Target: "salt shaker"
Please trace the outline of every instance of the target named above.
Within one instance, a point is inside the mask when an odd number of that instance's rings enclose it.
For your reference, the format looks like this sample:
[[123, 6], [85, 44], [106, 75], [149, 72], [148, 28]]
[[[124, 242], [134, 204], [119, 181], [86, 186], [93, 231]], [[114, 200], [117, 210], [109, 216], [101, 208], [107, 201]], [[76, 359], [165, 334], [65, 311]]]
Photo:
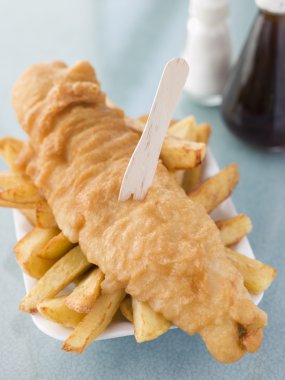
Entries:
[[231, 47], [229, 27], [228, 23], [229, 11], [229, 5], [228, 0], [190, 0], [189, 13], [189, 20], [187, 26], [187, 36], [185, 48], [183, 56], [188, 61], [190, 68], [189, 76], [185, 88], [186, 92], [188, 92], [194, 100], [205, 105], [212, 106], [220, 104], [222, 99], [221, 95], [229, 74], [231, 62]]

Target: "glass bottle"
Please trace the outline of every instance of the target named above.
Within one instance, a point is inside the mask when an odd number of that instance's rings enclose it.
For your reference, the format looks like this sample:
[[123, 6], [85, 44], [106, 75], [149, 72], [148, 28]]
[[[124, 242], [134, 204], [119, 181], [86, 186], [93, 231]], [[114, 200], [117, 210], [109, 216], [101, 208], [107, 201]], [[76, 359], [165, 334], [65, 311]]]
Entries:
[[189, 20], [187, 26], [187, 37], [183, 56], [189, 62], [190, 68], [190, 74], [186, 83], [185, 89], [193, 99], [199, 103], [210, 106], [221, 104], [222, 98], [222, 93], [229, 74], [231, 62], [231, 47], [229, 25], [228, 21], [229, 13], [229, 0], [190, 0], [189, 11]]
[[241, 138], [251, 143], [278, 150], [285, 148], [285, 2], [281, 0], [256, 0], [259, 11], [255, 19], [248, 38], [237, 63], [231, 74], [223, 95], [222, 113], [225, 121], [231, 130]]

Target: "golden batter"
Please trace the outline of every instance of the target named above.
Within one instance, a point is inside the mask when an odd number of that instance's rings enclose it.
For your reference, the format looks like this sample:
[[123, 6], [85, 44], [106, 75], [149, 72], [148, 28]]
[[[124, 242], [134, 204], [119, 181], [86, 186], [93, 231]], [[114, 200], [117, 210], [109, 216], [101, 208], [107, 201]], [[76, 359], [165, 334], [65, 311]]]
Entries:
[[18, 81], [13, 91], [13, 101], [19, 121], [31, 138], [21, 155], [21, 164], [43, 193], [52, 209], [59, 227], [72, 242], [78, 242], [89, 260], [100, 267], [106, 277], [102, 286], [104, 291], [111, 292], [121, 287], [138, 300], [148, 302], [153, 309], [188, 333], [200, 333], [208, 348], [215, 358], [223, 362], [237, 361], [245, 352], [257, 350], [262, 340], [262, 329], [266, 324], [266, 314], [252, 303], [240, 274], [226, 257], [218, 229], [202, 207], [190, 200], [163, 165], [159, 163], [153, 185], [144, 201], [134, 201], [118, 202], [119, 188], [129, 159], [138, 141], [138, 135], [126, 127], [122, 110], [108, 108], [92, 67], [86, 62], [81, 62], [70, 68], [59, 62], [32, 66]]

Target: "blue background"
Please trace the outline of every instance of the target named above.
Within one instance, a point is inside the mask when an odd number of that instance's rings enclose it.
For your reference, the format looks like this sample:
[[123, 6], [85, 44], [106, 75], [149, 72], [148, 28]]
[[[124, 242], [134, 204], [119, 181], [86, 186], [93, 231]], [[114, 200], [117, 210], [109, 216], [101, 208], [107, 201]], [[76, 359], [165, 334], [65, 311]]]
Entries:
[[[261, 306], [269, 315], [269, 325], [265, 332], [264, 343], [258, 353], [246, 357], [240, 362], [228, 365], [220, 365], [208, 354], [199, 336], [190, 337], [179, 330], [171, 331], [156, 341], [139, 345], [130, 337], [94, 343], [80, 357], [61, 352], [59, 342], [46, 336], [36, 329], [28, 315], [21, 314], [17, 309], [19, 301], [24, 294], [22, 276], [11, 251], [16, 238], [10, 210], [1, 210], [0, 215], [0, 379], [135, 379], [260, 379], [285, 379], [284, 340], [285, 336], [284, 261], [285, 230], [284, 226], [285, 206], [285, 153], [274, 154], [249, 147], [233, 137], [223, 124], [218, 108], [209, 109], [195, 105], [184, 95], [177, 112], [178, 117], [193, 113], [199, 121], [210, 121], [214, 130], [211, 146], [221, 167], [231, 162], [238, 162], [241, 174], [241, 182], [233, 197], [239, 212], [246, 212], [252, 217], [254, 228], [250, 240], [257, 257], [278, 268], [278, 277], [263, 299]], [[81, 59], [88, 59], [94, 64], [104, 89], [114, 101], [126, 110], [129, 115], [136, 116], [148, 111], [164, 64], [168, 58], [179, 55], [184, 47], [188, 5], [188, 1], [154, 0], [91, 0], [7, 1], [1, 0], [0, 8], [0, 136], [24, 136], [17, 122], [10, 104], [10, 94], [13, 83], [25, 68], [35, 62], [57, 59], [61, 59], [70, 64]], [[234, 55], [236, 57], [246, 37], [256, 10], [253, 0], [231, 0], [231, 25]]]

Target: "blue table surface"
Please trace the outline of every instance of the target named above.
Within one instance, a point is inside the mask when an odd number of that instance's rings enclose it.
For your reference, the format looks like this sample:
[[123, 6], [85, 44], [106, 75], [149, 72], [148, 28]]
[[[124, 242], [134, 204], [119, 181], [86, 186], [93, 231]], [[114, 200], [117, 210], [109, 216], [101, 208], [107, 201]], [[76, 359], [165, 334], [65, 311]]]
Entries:
[[[264, 343], [256, 355], [248, 355], [240, 362], [227, 365], [218, 364], [208, 353], [199, 336], [190, 337], [180, 330], [171, 331], [155, 341], [138, 345], [132, 336], [94, 343], [79, 357], [61, 351], [59, 342], [47, 337], [34, 326], [29, 315], [21, 314], [17, 309], [19, 301], [24, 295], [22, 276], [13, 256], [12, 249], [15, 239], [14, 227], [10, 210], [1, 210], [0, 217], [0, 333], [0, 379], [135, 379], [285, 379], [284, 341], [285, 337], [284, 262], [285, 231], [284, 227], [285, 207], [285, 153], [274, 154], [249, 147], [234, 137], [225, 127], [218, 108], [209, 109], [194, 104], [184, 95], [177, 111], [178, 117], [194, 114], [199, 121], [209, 121], [213, 127], [211, 146], [221, 167], [234, 161], [238, 162], [241, 174], [241, 182], [233, 196], [238, 211], [247, 213], [253, 219], [254, 229], [250, 236], [250, 240], [257, 257], [278, 268], [278, 277], [263, 298], [261, 306], [269, 315], [269, 325], [265, 330]], [[168, 58], [179, 55], [184, 47], [188, 4], [186, 0], [176, 1], [166, 0], [146, 1], [132, 0], [80, 0], [43, 1], [29, 0], [21, 2], [14, 0], [6, 1], [0, 0], [0, 136], [24, 136], [17, 122], [10, 103], [10, 94], [14, 81], [26, 67], [35, 62], [57, 59], [63, 60], [70, 64], [80, 59], [88, 59], [94, 64], [103, 87], [112, 99], [134, 117], [148, 111], [164, 64]], [[256, 11], [253, 0], [231, 0], [231, 25], [234, 56], [236, 57], [245, 39]], [[6, 167], [1, 162], [0, 169]]]

